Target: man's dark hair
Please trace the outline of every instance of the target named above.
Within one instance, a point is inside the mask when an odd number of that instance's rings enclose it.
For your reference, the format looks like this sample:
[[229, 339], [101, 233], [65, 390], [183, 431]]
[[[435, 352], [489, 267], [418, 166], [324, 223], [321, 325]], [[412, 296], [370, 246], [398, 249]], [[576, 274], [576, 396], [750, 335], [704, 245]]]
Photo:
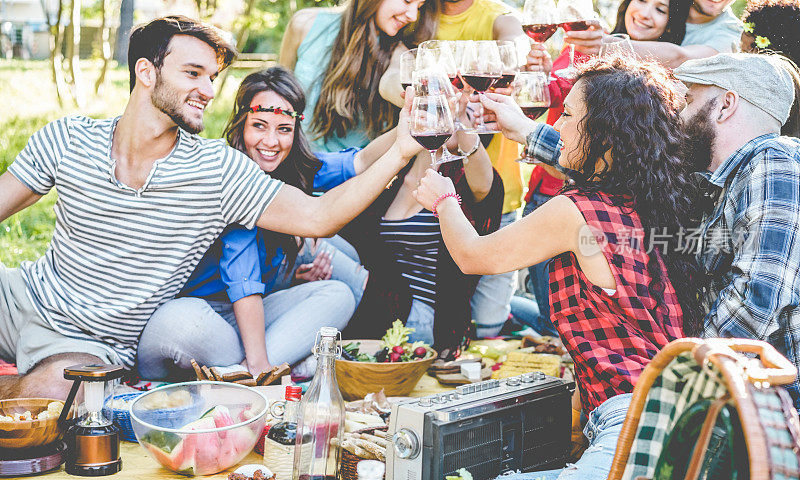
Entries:
[[130, 86], [131, 92], [135, 84], [135, 65], [139, 58], [149, 59], [158, 70], [163, 66], [164, 59], [169, 52], [169, 43], [174, 35], [188, 35], [200, 39], [213, 48], [216, 53], [218, 65], [221, 71], [229, 66], [237, 54], [235, 48], [222, 38], [215, 28], [211, 26], [181, 15], [174, 15], [156, 19], [146, 24], [136, 27], [131, 34], [128, 52], [128, 62], [130, 77]]

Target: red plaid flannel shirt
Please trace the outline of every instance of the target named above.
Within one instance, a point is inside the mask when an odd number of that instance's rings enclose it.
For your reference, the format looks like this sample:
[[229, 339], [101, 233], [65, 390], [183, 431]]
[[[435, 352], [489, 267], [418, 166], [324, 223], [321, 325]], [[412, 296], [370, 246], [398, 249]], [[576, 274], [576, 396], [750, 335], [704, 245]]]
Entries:
[[649, 293], [650, 276], [647, 269], [649, 257], [644, 241], [644, 231], [637, 214], [625, 208], [614, 206], [604, 194], [581, 194], [570, 192], [565, 195], [577, 205], [597, 240], [616, 280], [616, 293], [610, 295], [587, 279], [572, 252], [563, 253], [554, 259], [550, 267], [550, 298], [552, 317], [564, 344], [574, 361], [583, 410], [587, 414], [606, 400], [619, 394], [632, 392], [639, 375], [655, 354], [670, 341], [682, 337], [682, 312], [672, 285], [668, 280], [666, 268], [660, 259], [662, 278], [665, 284], [664, 304], [656, 308], [656, 301]]

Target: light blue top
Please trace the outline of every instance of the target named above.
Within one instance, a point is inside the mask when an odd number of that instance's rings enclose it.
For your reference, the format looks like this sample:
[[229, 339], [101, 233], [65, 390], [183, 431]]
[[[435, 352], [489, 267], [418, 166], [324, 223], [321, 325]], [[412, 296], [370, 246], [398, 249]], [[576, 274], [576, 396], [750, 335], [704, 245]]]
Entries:
[[733, 13], [730, 8], [726, 8], [721, 14], [711, 21], [706, 23], [698, 24], [687, 23], [685, 35], [681, 45], [683, 46], [696, 45], [703, 45], [708, 46], [714, 49], [719, 53], [729, 53], [738, 51], [741, 40], [741, 34], [743, 30], [743, 26], [741, 22]]
[[311, 143], [312, 151], [336, 152], [352, 147], [363, 148], [370, 140], [366, 131], [359, 127], [351, 129], [345, 136], [341, 137], [334, 135], [330, 137], [313, 139], [317, 134], [310, 129], [313, 114], [320, 95], [322, 77], [328, 66], [334, 41], [340, 30], [341, 13], [324, 11], [320, 9], [314, 20], [313, 25], [297, 50], [297, 59], [294, 71], [296, 77], [304, 88], [306, 99], [305, 119], [302, 125]]

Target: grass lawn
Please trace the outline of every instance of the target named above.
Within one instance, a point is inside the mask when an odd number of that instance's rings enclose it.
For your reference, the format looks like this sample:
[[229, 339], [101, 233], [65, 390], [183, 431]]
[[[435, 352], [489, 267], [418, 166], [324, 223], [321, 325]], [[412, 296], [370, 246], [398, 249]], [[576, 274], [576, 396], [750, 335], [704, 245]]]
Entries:
[[[4, 172], [18, 154], [25, 146], [30, 135], [50, 121], [72, 114], [81, 114], [96, 118], [107, 118], [122, 114], [128, 95], [128, 68], [116, 68], [108, 72], [106, 89], [98, 95], [91, 90], [99, 70], [99, 64], [91, 61], [82, 62], [85, 78], [84, 91], [88, 100], [85, 108], [59, 108], [47, 61], [16, 61], [0, 60], [0, 104], [4, 113], [0, 118], [0, 173]], [[54, 190], [37, 203], [0, 224], [0, 262], [9, 267], [16, 267], [23, 261], [36, 259], [44, 253], [51, 237], [55, 218], [53, 211], [56, 195]], [[235, 71], [226, 82], [224, 90], [210, 105], [206, 113], [206, 130], [203, 135], [213, 139], [219, 137], [229, 114], [237, 86], [243, 74]]]

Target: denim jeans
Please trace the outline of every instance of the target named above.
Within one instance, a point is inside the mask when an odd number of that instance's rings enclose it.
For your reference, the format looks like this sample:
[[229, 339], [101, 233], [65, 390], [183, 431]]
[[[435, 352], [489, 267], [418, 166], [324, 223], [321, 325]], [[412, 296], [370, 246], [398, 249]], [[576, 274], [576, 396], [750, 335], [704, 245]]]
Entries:
[[[493, 275], [485, 275], [481, 277], [470, 301], [472, 319], [476, 322], [476, 334], [477, 338], [493, 337], [498, 335], [508, 318], [511, 309], [510, 302], [517, 285], [517, 271]], [[517, 218], [517, 210], [501, 215], [500, 229], [514, 222]]]
[[589, 445], [579, 460], [573, 464], [569, 464], [563, 469], [524, 473], [512, 473], [501, 476], [497, 480], [603, 480], [607, 479], [614, 456], [618, 439], [630, 404], [632, 394], [621, 394], [607, 400], [590, 413], [587, 424], [584, 429], [584, 434], [589, 441]]
[[[198, 298], [186, 297], [168, 301], [156, 310], [143, 331], [137, 351], [139, 373], [143, 378], [152, 379], [164, 378], [174, 371], [191, 369], [190, 360], [194, 358], [200, 365], [223, 366], [238, 364], [244, 360], [245, 354], [231, 302], [208, 301]], [[266, 347], [270, 363], [276, 365], [283, 363], [294, 365], [309, 356], [318, 330], [323, 326], [332, 326], [342, 330], [356, 309], [351, 289], [341, 281], [326, 280], [301, 284], [263, 297]]]
[[330, 238], [321, 238], [317, 243], [316, 248], [312, 247], [310, 239], [305, 239], [305, 244], [298, 254], [290, 274], [286, 275], [287, 261], [282, 264], [277, 277], [274, 289], [279, 290], [290, 288], [294, 280], [294, 273], [300, 265], [312, 263], [320, 251], [331, 252], [331, 263], [332, 269], [331, 280], [338, 280], [348, 285], [354, 297], [357, 306], [362, 298], [369, 274], [367, 270], [360, 264], [360, 260], [354, 247], [341, 237], [337, 235]]
[[[545, 335], [558, 335], [550, 320], [549, 289], [549, 260], [537, 264], [529, 267], [529, 272], [528, 281], [526, 286], [528, 291], [534, 295], [539, 308], [539, 318], [535, 322], [527, 323], [539, 333]], [[531, 196], [531, 201], [526, 204], [523, 210], [523, 217], [527, 215], [541, 205], [545, 203], [553, 197], [535, 192]]]
[[408, 318], [406, 322], [406, 327], [415, 329], [409, 336], [409, 342], [423, 341], [431, 345], [434, 343], [434, 335], [433, 331], [434, 321], [434, 308], [427, 304], [415, 299], [412, 302]]

